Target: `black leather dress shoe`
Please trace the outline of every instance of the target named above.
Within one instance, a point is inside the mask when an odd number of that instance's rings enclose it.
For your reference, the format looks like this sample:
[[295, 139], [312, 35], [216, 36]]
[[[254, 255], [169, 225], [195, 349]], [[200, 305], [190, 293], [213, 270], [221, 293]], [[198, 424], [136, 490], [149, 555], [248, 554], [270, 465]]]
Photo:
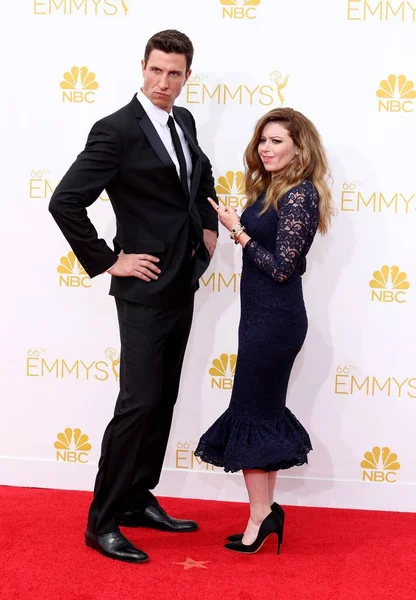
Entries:
[[198, 524], [194, 521], [177, 519], [170, 517], [160, 505], [151, 505], [142, 510], [138, 511], [126, 512], [119, 520], [120, 525], [128, 527], [146, 527], [168, 532], [190, 532], [198, 529]]
[[114, 559], [126, 562], [137, 563], [141, 563], [147, 561], [149, 558], [147, 554], [141, 550], [137, 549], [121, 532], [117, 532], [100, 534], [95, 534], [87, 530], [85, 531], [85, 541], [86, 545], [96, 550], [105, 556]]

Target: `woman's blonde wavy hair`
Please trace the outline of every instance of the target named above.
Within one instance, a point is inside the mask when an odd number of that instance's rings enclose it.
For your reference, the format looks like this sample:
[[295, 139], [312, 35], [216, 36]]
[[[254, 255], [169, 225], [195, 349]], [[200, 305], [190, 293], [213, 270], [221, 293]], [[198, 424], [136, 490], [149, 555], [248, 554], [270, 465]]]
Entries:
[[[319, 208], [320, 216], [318, 230], [324, 235], [330, 226], [331, 218], [334, 213], [330, 188], [327, 182], [330, 178], [327, 159], [321, 138], [314, 124], [301, 113], [290, 108], [278, 108], [270, 111], [257, 122], [253, 136], [245, 151], [244, 160], [246, 169], [245, 176], [245, 188], [247, 199], [246, 208], [254, 203], [261, 193], [266, 192], [262, 214], [272, 206], [277, 209], [279, 200], [292, 188], [302, 183], [305, 179], [309, 179], [313, 184], [319, 196]], [[258, 146], [265, 126], [271, 122], [276, 122], [282, 125], [288, 132], [299, 152], [283, 169], [273, 173], [266, 171], [258, 153]]]

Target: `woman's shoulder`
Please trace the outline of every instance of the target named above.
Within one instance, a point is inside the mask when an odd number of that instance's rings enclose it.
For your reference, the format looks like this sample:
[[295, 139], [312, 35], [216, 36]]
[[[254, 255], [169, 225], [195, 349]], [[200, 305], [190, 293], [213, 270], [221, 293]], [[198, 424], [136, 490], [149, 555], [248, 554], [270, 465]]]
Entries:
[[319, 203], [319, 197], [316, 189], [312, 182], [307, 178], [300, 183], [287, 191], [282, 199], [284, 202], [295, 203], [293, 202], [305, 204], [310, 206]]

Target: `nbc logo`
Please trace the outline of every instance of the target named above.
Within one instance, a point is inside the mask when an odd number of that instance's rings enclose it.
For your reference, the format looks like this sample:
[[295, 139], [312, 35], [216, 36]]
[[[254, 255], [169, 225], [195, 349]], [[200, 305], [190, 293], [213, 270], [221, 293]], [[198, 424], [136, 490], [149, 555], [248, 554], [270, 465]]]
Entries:
[[233, 385], [233, 377], [234, 377], [237, 359], [237, 355], [235, 354], [227, 355], [229, 354], [221, 354], [221, 356], [212, 361], [212, 366], [209, 370], [209, 374], [212, 376], [211, 383], [211, 388], [217, 388], [225, 390], [231, 390]]
[[87, 288], [91, 287], [90, 280], [84, 269], [76, 257], [73, 251], [71, 251], [65, 256], [61, 257], [59, 266], [57, 268], [57, 272], [60, 274], [59, 279], [59, 286], [74, 287], [76, 288], [81, 287]]
[[392, 453], [388, 447], [373, 447], [372, 451], [368, 451], [364, 453], [364, 460], [360, 463], [363, 470], [363, 481], [395, 483], [396, 481], [396, 473], [400, 468], [400, 464], [397, 459], [398, 457], [396, 453]]
[[95, 102], [95, 90], [97, 90], [99, 86], [95, 78], [95, 73], [88, 71], [87, 66], [79, 67], [73, 66], [70, 71], [64, 73], [60, 86], [63, 91], [62, 96], [62, 102], [78, 103], [83, 102], [91, 103]]
[[410, 113], [414, 111], [414, 104], [413, 100], [416, 99], [416, 91], [414, 88], [414, 82], [406, 79], [405, 75], [402, 74], [397, 76], [393, 74], [390, 74], [387, 79], [380, 82], [380, 86], [375, 95], [379, 98], [378, 107], [379, 112], [383, 111], [390, 112], [398, 112], [402, 111]]
[[404, 303], [406, 301], [405, 296], [406, 292], [404, 291], [409, 289], [410, 285], [407, 279], [407, 274], [404, 272], [400, 272], [399, 266], [392, 266], [391, 268], [386, 265], [383, 265], [380, 270], [374, 271], [373, 278], [369, 284], [372, 289], [372, 301], [387, 302], [391, 303], [392, 302]]
[[220, 0], [220, 4], [223, 6], [222, 13], [222, 18], [240, 19], [247, 18], [252, 20], [256, 18], [256, 8], [253, 8], [260, 4], [260, 0]]
[[225, 175], [218, 178], [218, 183], [215, 188], [215, 190], [219, 198], [219, 202], [224, 206], [230, 206], [234, 208], [244, 208], [246, 201], [244, 183], [244, 175], [242, 171], [232, 172], [234, 171], [228, 171]]
[[78, 462], [84, 464], [88, 462], [88, 453], [91, 449], [91, 445], [88, 441], [89, 439], [88, 435], [82, 433], [80, 429], [76, 428], [75, 429], [67, 428], [63, 431], [65, 432], [58, 433], [54, 446], [57, 451], [56, 454], [56, 460], [69, 463], [74, 463]]

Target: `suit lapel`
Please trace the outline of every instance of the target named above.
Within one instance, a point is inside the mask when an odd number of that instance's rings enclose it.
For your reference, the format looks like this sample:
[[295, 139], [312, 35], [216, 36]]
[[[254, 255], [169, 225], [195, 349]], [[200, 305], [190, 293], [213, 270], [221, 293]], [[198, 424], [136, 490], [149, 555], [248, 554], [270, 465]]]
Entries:
[[[139, 125], [154, 150], [163, 164], [170, 167], [176, 168], [166, 148], [158, 134], [146, 112], [135, 95], [130, 103], [135, 117], [139, 120]], [[175, 108], [173, 108], [174, 117], [178, 124], [181, 128], [190, 147], [193, 165], [191, 180], [190, 201], [193, 202], [196, 196], [200, 181], [201, 173], [201, 153], [194, 136], [189, 130], [182, 119]]]
[[154, 150], [163, 164], [174, 168], [175, 166], [168, 152], [151, 121], [141, 104], [138, 100], [136, 96], [134, 96], [131, 102], [131, 107], [140, 127]]
[[175, 166], [166, 148], [158, 134], [149, 117], [148, 117], [146, 113], [140, 121], [139, 125], [146, 136], [149, 142], [156, 153], [159, 157], [163, 164], [167, 166]]

